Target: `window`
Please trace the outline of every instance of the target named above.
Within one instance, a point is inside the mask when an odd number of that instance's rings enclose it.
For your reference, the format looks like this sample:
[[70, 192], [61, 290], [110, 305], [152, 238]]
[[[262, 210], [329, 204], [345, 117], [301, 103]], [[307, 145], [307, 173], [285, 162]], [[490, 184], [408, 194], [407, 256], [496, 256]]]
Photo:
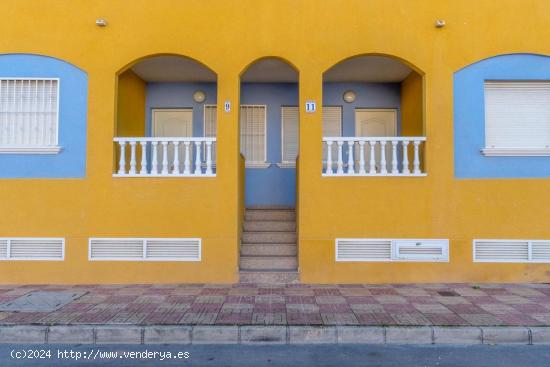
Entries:
[[[342, 136], [342, 106], [323, 106], [323, 137], [338, 137]], [[333, 162], [335, 163], [335, 157], [337, 157], [338, 148], [337, 144], [333, 144], [331, 148], [332, 152], [331, 152]], [[327, 148], [325, 144], [323, 144], [323, 162], [326, 162], [327, 156]]]
[[59, 84], [58, 79], [0, 79], [0, 153], [57, 153], [61, 150], [58, 146], [58, 118]]
[[[204, 137], [217, 137], [217, 105], [204, 105]], [[212, 144], [212, 162], [216, 163], [216, 144]], [[206, 154], [206, 149], [203, 149], [203, 154]]]
[[299, 146], [299, 108], [296, 106], [285, 106], [281, 108], [282, 126], [282, 158], [281, 167], [295, 167]]
[[490, 156], [527, 156], [550, 155], [550, 82], [526, 81], [511, 82], [507, 81], [487, 81], [484, 86], [485, 96], [485, 134], [486, 144], [483, 154]]
[[247, 167], [265, 168], [270, 165], [266, 162], [266, 105], [241, 105], [240, 110], [241, 153], [244, 155]]

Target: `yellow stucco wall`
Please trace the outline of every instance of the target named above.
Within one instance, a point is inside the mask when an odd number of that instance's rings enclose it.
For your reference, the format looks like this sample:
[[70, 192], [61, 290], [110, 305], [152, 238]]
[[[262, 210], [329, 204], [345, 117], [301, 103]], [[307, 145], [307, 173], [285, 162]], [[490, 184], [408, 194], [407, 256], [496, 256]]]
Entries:
[[424, 104], [423, 97], [423, 87], [422, 76], [413, 70], [401, 84], [401, 109], [402, 131], [402, 136], [424, 136], [423, 130], [424, 132], [423, 108]]
[[145, 110], [146, 88], [146, 83], [140, 78], [130, 69], [128, 69], [119, 75], [117, 86], [118, 93], [117, 98], [116, 113], [117, 111], [116, 130], [117, 136], [124, 137], [136, 137], [145, 136]]
[[[191, 1], [179, 2], [164, 0], [136, 3], [132, 0], [5, 0], [0, 5], [4, 20], [0, 25], [0, 53], [32, 53], [52, 56], [71, 62], [87, 72], [89, 84], [88, 110], [87, 175], [85, 179], [0, 179], [0, 201], [8, 214], [0, 219], [1, 236], [62, 236], [67, 238], [65, 262], [1, 262], [0, 281], [6, 283], [234, 282], [237, 278], [238, 247], [240, 218], [238, 124], [239, 74], [251, 61], [266, 56], [277, 56], [290, 61], [300, 72], [300, 106], [307, 100], [322, 101], [322, 73], [340, 60], [356, 55], [373, 53], [391, 55], [408, 61], [424, 73], [424, 112], [428, 177], [422, 178], [321, 178], [321, 112], [300, 115], [299, 216], [299, 265], [303, 282], [549, 281], [550, 264], [472, 264], [472, 238], [550, 238], [548, 179], [458, 180], [453, 178], [452, 72], [478, 60], [498, 54], [522, 52], [550, 54], [549, 36], [550, 4], [545, 0], [465, 0], [461, 1], [361, 0], [340, 1], [290, 0]], [[233, 108], [228, 114], [218, 107], [218, 173], [216, 178], [166, 179], [117, 179], [112, 176], [116, 73], [129, 63], [144, 56], [165, 53], [182, 54], [204, 63], [217, 73], [218, 101], [230, 100]], [[203, 237], [203, 260], [199, 263], [163, 263], [87, 262], [87, 239], [92, 236]], [[451, 263], [335, 263], [333, 242], [336, 237], [383, 237], [450, 238]], [[94, 21], [103, 16], [110, 24], [104, 28], [97, 27]], [[434, 21], [445, 18], [448, 26], [436, 30]]]

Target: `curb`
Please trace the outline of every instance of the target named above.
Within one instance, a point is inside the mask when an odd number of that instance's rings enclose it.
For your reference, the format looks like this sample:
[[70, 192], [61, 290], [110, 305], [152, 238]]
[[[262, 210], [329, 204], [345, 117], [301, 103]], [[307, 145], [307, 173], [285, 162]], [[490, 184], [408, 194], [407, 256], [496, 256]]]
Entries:
[[496, 345], [501, 344], [538, 345], [550, 344], [550, 327], [483, 327], [391, 326], [386, 327], [368, 326], [253, 326], [249, 325], [235, 326], [191, 326], [187, 325], [175, 326], [158, 325], [157, 326], [120, 325], [109, 325], [35, 326], [31, 325], [0, 326], [0, 344], [265, 344], [288, 344], [292, 345], [309, 344], [470, 344]]

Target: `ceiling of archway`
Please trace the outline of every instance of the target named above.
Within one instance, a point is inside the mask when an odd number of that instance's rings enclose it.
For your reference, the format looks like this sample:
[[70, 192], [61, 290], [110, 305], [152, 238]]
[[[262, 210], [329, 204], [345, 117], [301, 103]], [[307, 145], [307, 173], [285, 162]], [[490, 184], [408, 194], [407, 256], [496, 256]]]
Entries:
[[324, 82], [400, 82], [406, 78], [412, 70], [409, 66], [394, 58], [381, 56], [359, 56], [342, 62], [329, 69], [324, 75]]
[[251, 83], [274, 82], [284, 83], [287, 82], [298, 82], [298, 74], [294, 68], [282, 60], [274, 58], [267, 58], [258, 61], [251, 65], [241, 77], [241, 81]]
[[132, 69], [140, 78], [147, 82], [216, 82], [216, 75], [210, 70], [196, 61], [188, 58], [177, 56], [158, 56], [145, 59], [134, 65]]

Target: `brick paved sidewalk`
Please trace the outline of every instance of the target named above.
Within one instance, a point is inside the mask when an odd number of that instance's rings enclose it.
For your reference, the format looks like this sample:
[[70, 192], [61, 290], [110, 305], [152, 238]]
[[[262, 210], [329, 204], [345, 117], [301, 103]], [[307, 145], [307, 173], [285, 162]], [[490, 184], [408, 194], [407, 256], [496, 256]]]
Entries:
[[452, 326], [550, 326], [550, 285], [540, 284], [510, 285], [436, 284], [410, 285], [298, 285], [277, 286], [246, 284], [220, 285], [205, 284], [195, 285], [178, 285], [20, 286], [0, 286], [0, 302], [9, 301], [34, 290], [83, 290], [89, 292], [55, 312], [0, 312], [0, 325], [25, 324], [67, 325], [72, 324], [196, 325], [429, 325]]

